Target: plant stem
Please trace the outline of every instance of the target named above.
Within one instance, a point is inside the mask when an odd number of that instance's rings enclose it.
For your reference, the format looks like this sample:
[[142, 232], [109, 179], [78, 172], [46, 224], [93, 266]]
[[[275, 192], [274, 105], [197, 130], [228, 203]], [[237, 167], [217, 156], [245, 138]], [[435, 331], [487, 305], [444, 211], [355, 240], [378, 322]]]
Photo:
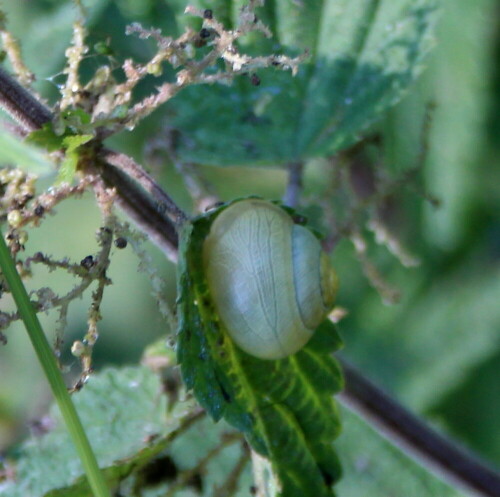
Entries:
[[112, 187], [116, 189], [118, 206], [136, 223], [140, 230], [147, 234], [150, 239], [158, 246], [169, 259], [175, 262], [177, 258], [177, 250], [178, 242], [177, 227], [174, 222], [169, 219], [164, 211], [158, 208], [158, 203], [153, 200], [148, 194], [123, 172], [113, 165], [104, 163], [101, 164], [97, 163], [96, 171], [100, 174], [106, 186]]
[[55, 357], [41, 326], [27, 292], [18, 274], [8, 248], [0, 232], [0, 267], [7, 282], [38, 358], [43, 369], [66, 425], [80, 458], [90, 486], [96, 497], [110, 497], [110, 493], [92, 450], [81, 422], [65, 385]]
[[[359, 372], [344, 362], [344, 369], [346, 380], [346, 387], [340, 398], [349, 408], [358, 413], [369, 423], [382, 429], [385, 434], [390, 434], [390, 440], [404, 441], [406, 450], [411, 453], [420, 455], [421, 459], [430, 470], [435, 470], [448, 480], [452, 485], [474, 490], [476, 494], [485, 497], [500, 497], [500, 475], [455, 446], [449, 441], [436, 433], [368, 380]], [[170, 258], [174, 258], [177, 246], [177, 226], [165, 213], [157, 210], [157, 202], [151, 200], [150, 195], [123, 171], [108, 163], [104, 163], [99, 171], [104, 181], [110, 186], [116, 187], [120, 206], [150, 237], [164, 252]], [[44, 106], [35, 99], [36, 106], [19, 105], [12, 100], [13, 88], [21, 95], [20, 103], [33, 101], [34, 97], [0, 69], [0, 104], [29, 132], [44, 124], [39, 120], [44, 114], [38, 106]], [[290, 188], [300, 190], [298, 180], [301, 176], [299, 168], [296, 178], [290, 178]], [[434, 448], [420, 441], [427, 440], [437, 443]], [[153, 188], [157, 192], [162, 191], [161, 187], [155, 183]], [[414, 436], [417, 425], [418, 436]], [[33, 108], [33, 115], [29, 114]]]
[[288, 182], [285, 194], [283, 198], [283, 203], [291, 207], [295, 207], [298, 205], [300, 196], [302, 191], [303, 181], [303, 175], [304, 163], [301, 161], [296, 161], [288, 164]]
[[157, 210], [166, 212], [172, 219], [175, 225], [180, 225], [187, 220], [187, 216], [175, 203], [172, 199], [144, 169], [131, 158], [124, 154], [115, 152], [110, 150], [105, 150], [103, 154], [104, 159], [107, 163], [112, 165], [124, 172], [127, 176], [132, 178], [138, 182], [152, 197], [158, 204]]
[[424, 464], [440, 476], [474, 495], [493, 497], [500, 497], [500, 475], [489, 468], [483, 463], [430, 428], [420, 419], [399, 404], [382, 390], [371, 382], [345, 360], [341, 359], [345, 380], [345, 390], [339, 394], [340, 400], [350, 409], [356, 412], [376, 426], [379, 432], [396, 445], [403, 449], [405, 453], [410, 453], [417, 459], [421, 459]]
[[0, 66], [0, 105], [20, 124], [31, 131], [39, 128], [45, 123], [50, 121], [52, 117], [50, 110], [33, 96], [28, 90], [23, 87], [11, 77]]

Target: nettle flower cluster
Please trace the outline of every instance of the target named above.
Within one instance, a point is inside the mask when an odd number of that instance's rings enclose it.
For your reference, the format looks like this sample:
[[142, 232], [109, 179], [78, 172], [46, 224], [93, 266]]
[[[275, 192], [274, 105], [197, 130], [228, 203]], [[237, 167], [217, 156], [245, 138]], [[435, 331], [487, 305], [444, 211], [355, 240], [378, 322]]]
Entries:
[[[156, 53], [144, 64], [127, 59], [120, 66], [106, 42], [94, 46], [95, 55], [105, 55], [108, 62], [100, 66], [87, 82], [81, 81], [81, 63], [93, 52], [87, 44], [87, 33], [82, 16], [74, 24], [71, 44], [65, 52], [67, 63], [61, 74], [66, 78], [59, 86], [61, 97], [50, 110], [29, 88], [35, 77], [23, 63], [19, 44], [6, 28], [5, 16], [0, 19], [0, 28], [5, 52], [20, 84], [10, 79], [9, 86], [15, 94], [1, 104], [19, 122], [10, 131], [47, 150], [58, 167], [58, 175], [53, 185], [45, 191], [37, 192], [36, 176], [15, 168], [3, 169], [0, 173], [0, 218], [9, 225], [6, 238], [22, 275], [30, 275], [34, 265], [41, 264], [52, 270], [63, 270], [78, 279], [76, 285], [63, 296], [48, 288], [41, 288], [32, 292], [35, 309], [40, 312], [55, 309], [59, 314], [55, 348], [57, 353], [62, 343], [69, 305], [96, 282], [97, 289], [93, 291], [88, 316], [88, 330], [83, 339], [73, 344], [72, 351], [82, 362], [82, 383], [90, 372], [92, 348], [98, 336], [97, 323], [101, 318], [100, 307], [105, 287], [111, 283], [106, 273], [109, 266], [112, 245], [123, 249], [128, 243], [140, 258], [140, 268], [148, 273], [153, 284], [153, 292], [162, 312], [174, 328], [174, 314], [162, 297], [162, 280], [155, 272], [141, 244], [145, 238], [117, 219], [113, 213], [113, 204], [118, 203], [134, 220], [139, 221], [133, 210], [141, 203], [154, 212], [172, 214], [174, 224], [185, 218], [168, 196], [159, 190], [153, 179], [131, 158], [107, 149], [102, 145], [102, 140], [125, 129], [131, 130], [143, 119], [187, 86], [205, 84], [229, 84], [237, 75], [245, 75], [255, 86], [261, 82], [256, 70], [270, 67], [295, 73], [307, 53], [295, 58], [277, 54], [253, 57], [240, 52], [237, 40], [255, 30], [270, 38], [271, 33], [255, 14], [255, 9], [264, 3], [260, 0], [253, 0], [241, 9], [236, 29], [226, 30], [212, 10], [187, 7], [185, 13], [202, 19], [200, 29], [187, 28], [178, 38], [163, 35], [158, 29], [150, 29], [135, 23], [127, 27], [126, 34], [156, 41]], [[93, 190], [103, 215], [103, 224], [96, 234], [99, 251], [79, 261], [57, 260], [39, 252], [23, 260], [22, 255], [28, 236], [26, 228], [39, 226], [56, 205], [89, 189]], [[160, 83], [152, 94], [138, 100], [134, 91], [139, 83], [148, 76], [161, 77], [167, 65], [174, 70], [175, 77]], [[0, 311], [0, 330], [19, 318], [18, 313]], [[175, 246], [177, 233], [171, 232], [169, 243]], [[0, 280], [0, 292], [8, 290], [6, 285]], [[117, 189], [126, 191], [126, 195], [116, 195]], [[148, 225], [140, 227], [147, 232]]]

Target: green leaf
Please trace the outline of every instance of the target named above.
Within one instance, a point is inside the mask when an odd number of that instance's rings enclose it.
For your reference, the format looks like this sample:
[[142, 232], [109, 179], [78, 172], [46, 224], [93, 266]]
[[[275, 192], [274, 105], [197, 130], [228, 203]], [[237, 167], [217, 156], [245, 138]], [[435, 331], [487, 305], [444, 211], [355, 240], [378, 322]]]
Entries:
[[79, 147], [92, 139], [94, 135], [74, 135], [70, 136], [66, 136], [61, 142], [66, 149], [65, 157], [61, 165], [56, 182], [58, 184], [66, 183], [71, 184], [73, 181], [77, 168], [80, 157], [79, 151]]
[[[73, 399], [101, 468], [105, 468], [105, 477], [109, 483], [115, 483], [160, 451], [168, 436], [179, 424], [179, 415], [166, 419], [166, 397], [159, 395], [161, 388], [160, 379], [147, 368], [126, 368], [121, 370], [110, 369], [92, 377], [83, 390], [73, 395]], [[52, 409], [50, 416], [56, 427], [45, 436], [31, 439], [22, 446], [16, 469], [16, 482], [5, 490], [8, 497], [74, 496], [91, 495], [85, 480], [82, 476], [82, 467], [57, 410]], [[149, 436], [157, 436], [155, 444], [147, 444]]]
[[[234, 435], [234, 431], [224, 423], [214, 424], [207, 416], [180, 428], [187, 418], [195, 419], [192, 412], [193, 403], [184, 401], [167, 405], [160, 378], [145, 367], [129, 367], [121, 369], [108, 369], [92, 376], [88, 384], [73, 397], [99, 461], [100, 466], [110, 487], [115, 488], [120, 484], [120, 496], [137, 495], [138, 489], [149, 486], [144, 480], [149, 472], [161, 465], [164, 479], [158, 483], [159, 495], [164, 495], [180, 471], [188, 471], [196, 467], [206, 456], [214, 451], [228, 435]], [[21, 446], [16, 467], [16, 482], [2, 482], [1, 495], [11, 497], [92, 497], [76, 456], [59, 416], [52, 409], [50, 417], [55, 426], [48, 434], [32, 438]], [[211, 458], [206, 474], [202, 475], [202, 484], [206, 489], [224, 485], [244, 449], [235, 437], [235, 443], [228, 445]], [[252, 482], [251, 475], [247, 468], [239, 479], [241, 491], [234, 495], [245, 497]], [[185, 485], [172, 495], [186, 496]], [[171, 465], [171, 474], [164, 468], [167, 463]]]
[[241, 351], [218, 324], [208, 292], [202, 266], [202, 245], [214, 218], [223, 208], [198, 218], [182, 229], [178, 269], [179, 311], [178, 357], [186, 386], [193, 390], [198, 401], [216, 421], [222, 418], [243, 432], [254, 449], [271, 461], [273, 469], [281, 484], [283, 496], [332, 496], [331, 484], [340, 477], [340, 468], [332, 444], [340, 429], [339, 417], [333, 395], [342, 388], [343, 380], [339, 365], [331, 354], [342, 345], [334, 326], [329, 321], [320, 326], [307, 346], [292, 356], [279, 360], [260, 360]]
[[[178, 152], [184, 160], [216, 165], [267, 165], [282, 166], [288, 162], [334, 153], [354, 143], [361, 132], [401, 97], [423, 67], [423, 61], [433, 45], [432, 35], [437, 15], [437, 0], [333, 0], [293, 2], [286, 0], [266, 1], [266, 6], [258, 10], [259, 18], [272, 28], [274, 39], [269, 41], [255, 35], [245, 42], [241, 50], [260, 55], [279, 52], [294, 55], [308, 49], [312, 55], [302, 66], [296, 78], [279, 70], [267, 69], [259, 73], [261, 83], [259, 87], [253, 87], [248, 78], [240, 77], [230, 87], [216, 86], [196, 86], [184, 90], [168, 104], [174, 114], [173, 125], [187, 137], [180, 140]], [[210, 2], [197, 0], [197, 6], [213, 8], [214, 14], [232, 18], [234, 25], [239, 2], [220, 2], [217, 10]], [[179, 22], [187, 23], [179, 11]]]
[[91, 122], [92, 120], [91, 115], [81, 109], [69, 109], [65, 110], [56, 116], [52, 124], [55, 133], [60, 136], [83, 136], [88, 134], [95, 135], [95, 125]]
[[344, 475], [337, 487], [338, 495], [342, 497], [389, 496], [420, 497], [461, 497], [465, 495], [442, 482], [415, 462], [385, 439], [374, 429], [356, 415], [346, 409], [342, 409], [343, 428], [342, 435], [337, 442], [338, 450], [344, 471]]
[[[66, 183], [71, 184], [74, 178], [80, 157], [79, 150], [80, 147], [94, 138], [94, 134], [79, 134], [73, 135], [57, 134], [54, 130], [53, 123], [46, 123], [41, 129], [30, 133], [27, 140], [30, 142], [45, 148], [50, 152], [60, 149], [65, 149], [65, 157], [61, 164], [55, 184], [59, 184]], [[62, 127], [63, 133], [70, 121], [75, 125], [77, 124], [81, 127], [88, 126], [87, 119], [90, 119], [86, 113], [78, 110], [66, 112], [62, 118]]]
[[17, 138], [9, 133], [0, 133], [0, 164], [5, 165], [14, 165], [22, 169], [27, 172], [38, 175], [48, 174], [54, 171], [54, 167], [43, 152], [25, 140], [24, 141]]
[[28, 143], [32, 143], [40, 147], [45, 148], [48, 152], [52, 152], [59, 149], [63, 148], [63, 136], [56, 134], [54, 130], [51, 122], [44, 124], [41, 129], [31, 132], [28, 136], [26, 140]]
[[77, 109], [68, 109], [62, 112], [61, 116], [67, 125], [75, 127], [77, 129], [81, 129], [81, 127], [91, 124], [91, 115], [86, 112], [82, 109], [75, 108]]
[[89, 134], [83, 135], [73, 135], [64, 137], [63, 142], [62, 140], [63, 145], [67, 152], [71, 152], [75, 151], [82, 145], [90, 141], [93, 137], [93, 135]]
[[61, 164], [55, 184], [60, 185], [64, 183], [71, 184], [74, 178], [78, 164], [79, 156], [78, 152], [74, 151], [70, 152], [67, 152], [63, 161]]
[[75, 134], [59, 135], [55, 133], [53, 128], [52, 123], [47, 123], [39, 130], [33, 131], [28, 136], [26, 140], [28, 143], [32, 143], [45, 148], [50, 152], [63, 148], [70, 151], [74, 151], [80, 146], [86, 143], [92, 139], [95, 136], [91, 134]]

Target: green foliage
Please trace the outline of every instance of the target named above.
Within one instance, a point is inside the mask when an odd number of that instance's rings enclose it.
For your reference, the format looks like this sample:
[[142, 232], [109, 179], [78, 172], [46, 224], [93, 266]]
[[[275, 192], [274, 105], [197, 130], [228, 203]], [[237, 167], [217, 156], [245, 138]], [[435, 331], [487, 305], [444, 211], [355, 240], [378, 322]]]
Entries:
[[[187, 135], [179, 144], [179, 155], [186, 160], [215, 165], [263, 165], [281, 167], [288, 162], [334, 153], [357, 141], [359, 134], [385, 110], [399, 99], [422, 69], [422, 63], [433, 44], [432, 34], [436, 19], [436, 0], [336, 0], [293, 2], [286, 0], [266, 1], [266, 6], [258, 11], [260, 20], [270, 26], [275, 38], [265, 41], [251, 37], [245, 49], [258, 53], [275, 52], [277, 47], [285, 53], [294, 55], [308, 49], [310, 56], [293, 79], [289, 74], [269, 69], [259, 73], [261, 84], [255, 88], [248, 79], [243, 78], [230, 87], [190, 87], [168, 104], [174, 114], [173, 125]], [[238, 3], [228, 0], [217, 6], [234, 21]], [[197, 6], [214, 8], [213, 2], [197, 1]], [[177, 1], [180, 17], [182, 1]]]
[[70, 152], [74, 152], [80, 146], [88, 142], [94, 136], [96, 125], [91, 123], [91, 115], [80, 109], [73, 109], [71, 110], [66, 110], [57, 115], [54, 121], [45, 124], [39, 129], [31, 132], [26, 139], [27, 142], [35, 144], [45, 149], [50, 152], [60, 149], [64, 149]]
[[[389, 308], [381, 307], [379, 296], [367, 286], [345, 243], [335, 253], [341, 273], [340, 303], [350, 311], [342, 325], [347, 346], [345, 353], [419, 412], [431, 409], [442, 426], [454, 426], [458, 435], [467, 436], [471, 447], [481, 448], [472, 426], [482, 426], [485, 452], [499, 461], [498, 442], [487, 433], [498, 432], [498, 421], [489, 399], [493, 395], [496, 376], [476, 377], [473, 371], [498, 350], [498, 196], [498, 135], [487, 137], [488, 114], [498, 101], [498, 91], [492, 84], [494, 1], [449, 0], [439, 34], [442, 40], [424, 80], [382, 123], [388, 164], [397, 171], [412, 163], [419, 143], [422, 110], [432, 99], [439, 105], [433, 116], [430, 155], [423, 172], [422, 185], [444, 200], [442, 210], [425, 212], [409, 195], [400, 195], [396, 201], [403, 228], [410, 231], [411, 247], [424, 261], [419, 271], [399, 271], [382, 251], [372, 251], [389, 279], [403, 290], [403, 304]], [[401, 63], [402, 87], [389, 89], [391, 80], [382, 76], [391, 70], [390, 64], [373, 63], [373, 87], [367, 77], [354, 87], [337, 77], [322, 61], [342, 61], [344, 33], [350, 34], [347, 2], [323, 2], [323, 6], [341, 4], [341, 11], [318, 10], [309, 18], [288, 16], [282, 26], [274, 13], [298, 8], [301, 3], [312, 9], [317, 2], [268, 2], [272, 9], [261, 9], [286, 47], [295, 54], [305, 46], [314, 48], [315, 30], [309, 27], [321, 21], [324, 40], [335, 34], [335, 43], [323, 43], [319, 55], [315, 51], [296, 79], [271, 70], [260, 73], [261, 85], [254, 88], [246, 78], [238, 79], [232, 88], [191, 88], [191, 96], [180, 94], [166, 106], [187, 138], [180, 143], [182, 156], [214, 164], [283, 163], [308, 140], [322, 139], [314, 145], [343, 148], [359, 130], [357, 117], [365, 110], [371, 121], [407, 87]], [[342, 412], [343, 433], [336, 443], [345, 473], [336, 488], [340, 496], [420, 495], [457, 496], [407, 460], [348, 412]], [[48, 2], [7, 2], [10, 25], [22, 41], [29, 65], [39, 75], [39, 86], [55, 92], [55, 85], [42, 81], [60, 71], [74, 13], [72, 3]], [[179, 24], [187, 21], [179, 14], [183, 0], [161, 4], [152, 0], [108, 2], [88, 0], [90, 24], [102, 38], [112, 37], [111, 45], [118, 56], [148, 56], [143, 44], [123, 37], [124, 24], [139, 20], [147, 26], [162, 27], [165, 36], [174, 23], [170, 8], [176, 3]], [[0, 441], [8, 444], [22, 413], [8, 408], [26, 391], [26, 406], [39, 384], [33, 375], [21, 380], [24, 361], [30, 363], [13, 332], [9, 334], [9, 346], [0, 348], [0, 374], [2, 381]], [[392, 53], [402, 55], [417, 39], [405, 44], [405, 36], [411, 37], [411, 20], [421, 19], [423, 53], [431, 44], [427, 34], [435, 16], [413, 16], [420, 6], [434, 7], [431, 2], [349, 2], [362, 20], [378, 6], [375, 19], [395, 18], [406, 9], [408, 23], [394, 24], [384, 31], [367, 22], [367, 33], [393, 34]], [[124, 326], [122, 309], [137, 309], [137, 283], [125, 288], [117, 277], [121, 293], [118, 305], [106, 309], [102, 337], [98, 345], [104, 361], [123, 360], [116, 350], [126, 350], [127, 357], [138, 353], [133, 331]], [[228, 169], [216, 188], [226, 197], [264, 191], [275, 197], [280, 195], [284, 178], [279, 174]], [[146, 138], [158, 133], [158, 119], [152, 118], [132, 134], [125, 133], [112, 143], [140, 157]], [[314, 165], [307, 169], [306, 196], [315, 197], [325, 182], [321, 170]], [[234, 20], [239, 2], [206, 2], [224, 22]], [[185, 459], [216, 430], [210, 424], [196, 434], [186, 450]], [[363, 96], [358, 107], [342, 105], [348, 86]], [[261, 38], [252, 37], [245, 46], [250, 50], [276, 51]], [[49, 234], [68, 230], [67, 217], [51, 218]], [[54, 250], [43, 244], [47, 232], [44, 225], [28, 250]], [[139, 312], [143, 322], [159, 322], [158, 316], [144, 305]], [[44, 473], [51, 458], [36, 458], [33, 475]], [[362, 56], [347, 55], [346, 67], [364, 68]], [[175, 173], [168, 169], [169, 187], [183, 198]], [[74, 214], [79, 227], [89, 222], [85, 207]], [[324, 70], [332, 91], [310, 76]], [[457, 394], [444, 408], [440, 402], [452, 388]], [[214, 168], [206, 173], [217, 183], [223, 174]], [[378, 109], [370, 99], [378, 90], [383, 96]], [[379, 43], [367, 59], [371, 60], [383, 53]], [[372, 46], [370, 34], [362, 50], [369, 55]], [[329, 123], [328, 108], [337, 112], [334, 122]], [[279, 86], [287, 89], [276, 96], [271, 92]], [[313, 146], [301, 156], [315, 155]], [[304, 109], [300, 108], [303, 95], [308, 96]], [[469, 422], [461, 422], [466, 409]], [[500, 364], [497, 355], [491, 371]], [[467, 391], [460, 390], [461, 382], [466, 382]], [[345, 37], [355, 44], [359, 37]], [[327, 127], [339, 123], [339, 131]], [[77, 257], [83, 248], [73, 247]], [[79, 326], [73, 318], [71, 328]]]
[[337, 490], [339, 497], [371, 497], [375, 496], [428, 497], [463, 497], [463, 493], [444, 484], [398, 449], [393, 446], [364, 421], [354, 414], [346, 409], [342, 409], [343, 431], [337, 442], [337, 447], [345, 474], [338, 484]]
[[68, 136], [64, 138], [62, 143], [65, 148], [65, 157], [60, 167], [57, 182], [58, 184], [65, 183], [71, 184], [77, 169], [78, 162], [80, 158], [79, 149], [82, 145], [93, 139], [93, 135], [75, 135], [73, 136]]
[[46, 149], [49, 153], [63, 148], [63, 142], [64, 136], [55, 132], [52, 123], [47, 123], [42, 126], [42, 128], [34, 131], [29, 134], [25, 141]]
[[[146, 368], [129, 368], [118, 371], [110, 369], [92, 378], [82, 391], [72, 396], [98, 460], [100, 467], [105, 469], [105, 477], [110, 484], [115, 484], [156, 455], [164, 448], [166, 437], [179, 426], [177, 418], [166, 419], [166, 397], [159, 395], [161, 390], [159, 378]], [[91, 496], [90, 491], [82, 474], [82, 466], [57, 409], [53, 408], [49, 414], [56, 427], [48, 434], [31, 440], [23, 444], [16, 470], [16, 482], [5, 487], [4, 494], [9, 497], [74, 496]], [[152, 444], [147, 444], [147, 438], [153, 435], [157, 437]]]
[[5, 165], [10, 165], [14, 164], [29, 173], [41, 176], [48, 174], [54, 170], [54, 166], [39, 149], [28, 143], [19, 139], [8, 133], [0, 133], [0, 164]]
[[269, 459], [282, 487], [282, 495], [287, 497], [313, 495], [318, 497], [331, 495], [330, 485], [340, 477], [340, 469], [331, 441], [338, 436], [340, 426], [337, 408], [332, 396], [342, 388], [342, 375], [338, 364], [331, 354], [342, 345], [333, 324], [326, 322], [320, 326], [309, 343], [298, 353], [281, 360], [259, 360], [240, 350], [220, 325], [208, 293], [201, 257], [203, 242], [213, 220], [224, 206], [215, 211], [195, 219], [182, 231], [179, 255], [178, 297], [179, 314], [178, 356], [186, 386], [193, 389], [197, 399], [216, 421], [223, 418], [244, 433], [254, 449]]
[[[146, 368], [129, 368], [109, 369], [94, 375], [87, 386], [73, 397], [86, 426], [108, 481], [114, 484], [121, 482], [122, 495], [129, 496], [137, 482], [144, 484], [143, 479], [157, 463], [165, 465], [169, 459], [180, 471], [189, 471], [220, 444], [220, 437], [232, 433], [223, 422], [214, 425], [208, 418], [197, 421], [179, 435], [179, 423], [186, 409], [185, 401], [171, 407], [160, 393], [161, 385], [159, 377]], [[461, 494], [448, 488], [404, 456], [358, 418], [342, 409], [343, 429], [337, 443], [345, 475], [338, 484], [338, 494], [344, 497], [387, 494], [391, 493], [408, 497], [457, 497]], [[89, 491], [81, 475], [82, 471], [58, 413], [53, 409], [50, 414], [50, 421], [55, 424], [48, 433], [32, 437], [20, 449], [16, 484], [3, 482], [0, 493], [4, 497], [90, 497]], [[203, 488], [210, 489], [221, 485], [241, 452], [238, 446], [229, 445], [212, 460], [203, 480]], [[176, 476], [174, 472], [148, 490], [148, 495], [157, 496], [165, 495]], [[250, 474], [246, 470], [238, 480], [237, 497], [246, 497], [251, 483]], [[186, 490], [179, 489], [173, 496], [186, 495]]]
[[95, 125], [92, 125], [90, 115], [80, 109], [66, 110], [59, 115], [54, 123], [45, 123], [41, 129], [31, 132], [26, 141], [44, 148], [50, 152], [60, 149], [64, 150], [65, 156], [60, 166], [56, 183], [56, 185], [64, 183], [71, 184], [74, 178], [80, 158], [81, 146], [87, 143], [94, 138], [95, 130]]

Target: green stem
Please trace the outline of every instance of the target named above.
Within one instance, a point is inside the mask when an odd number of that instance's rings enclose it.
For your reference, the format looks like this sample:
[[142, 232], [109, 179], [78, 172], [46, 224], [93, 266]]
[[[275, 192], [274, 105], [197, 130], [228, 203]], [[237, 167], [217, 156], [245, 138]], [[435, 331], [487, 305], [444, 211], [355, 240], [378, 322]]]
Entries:
[[81, 422], [65, 385], [55, 357], [44, 333], [26, 290], [16, 270], [15, 265], [3, 236], [0, 231], [0, 267], [18, 308], [19, 313], [24, 323], [29, 336], [63, 417], [68, 431], [75, 445], [91, 488], [95, 497], [110, 497], [110, 493], [96, 460]]

